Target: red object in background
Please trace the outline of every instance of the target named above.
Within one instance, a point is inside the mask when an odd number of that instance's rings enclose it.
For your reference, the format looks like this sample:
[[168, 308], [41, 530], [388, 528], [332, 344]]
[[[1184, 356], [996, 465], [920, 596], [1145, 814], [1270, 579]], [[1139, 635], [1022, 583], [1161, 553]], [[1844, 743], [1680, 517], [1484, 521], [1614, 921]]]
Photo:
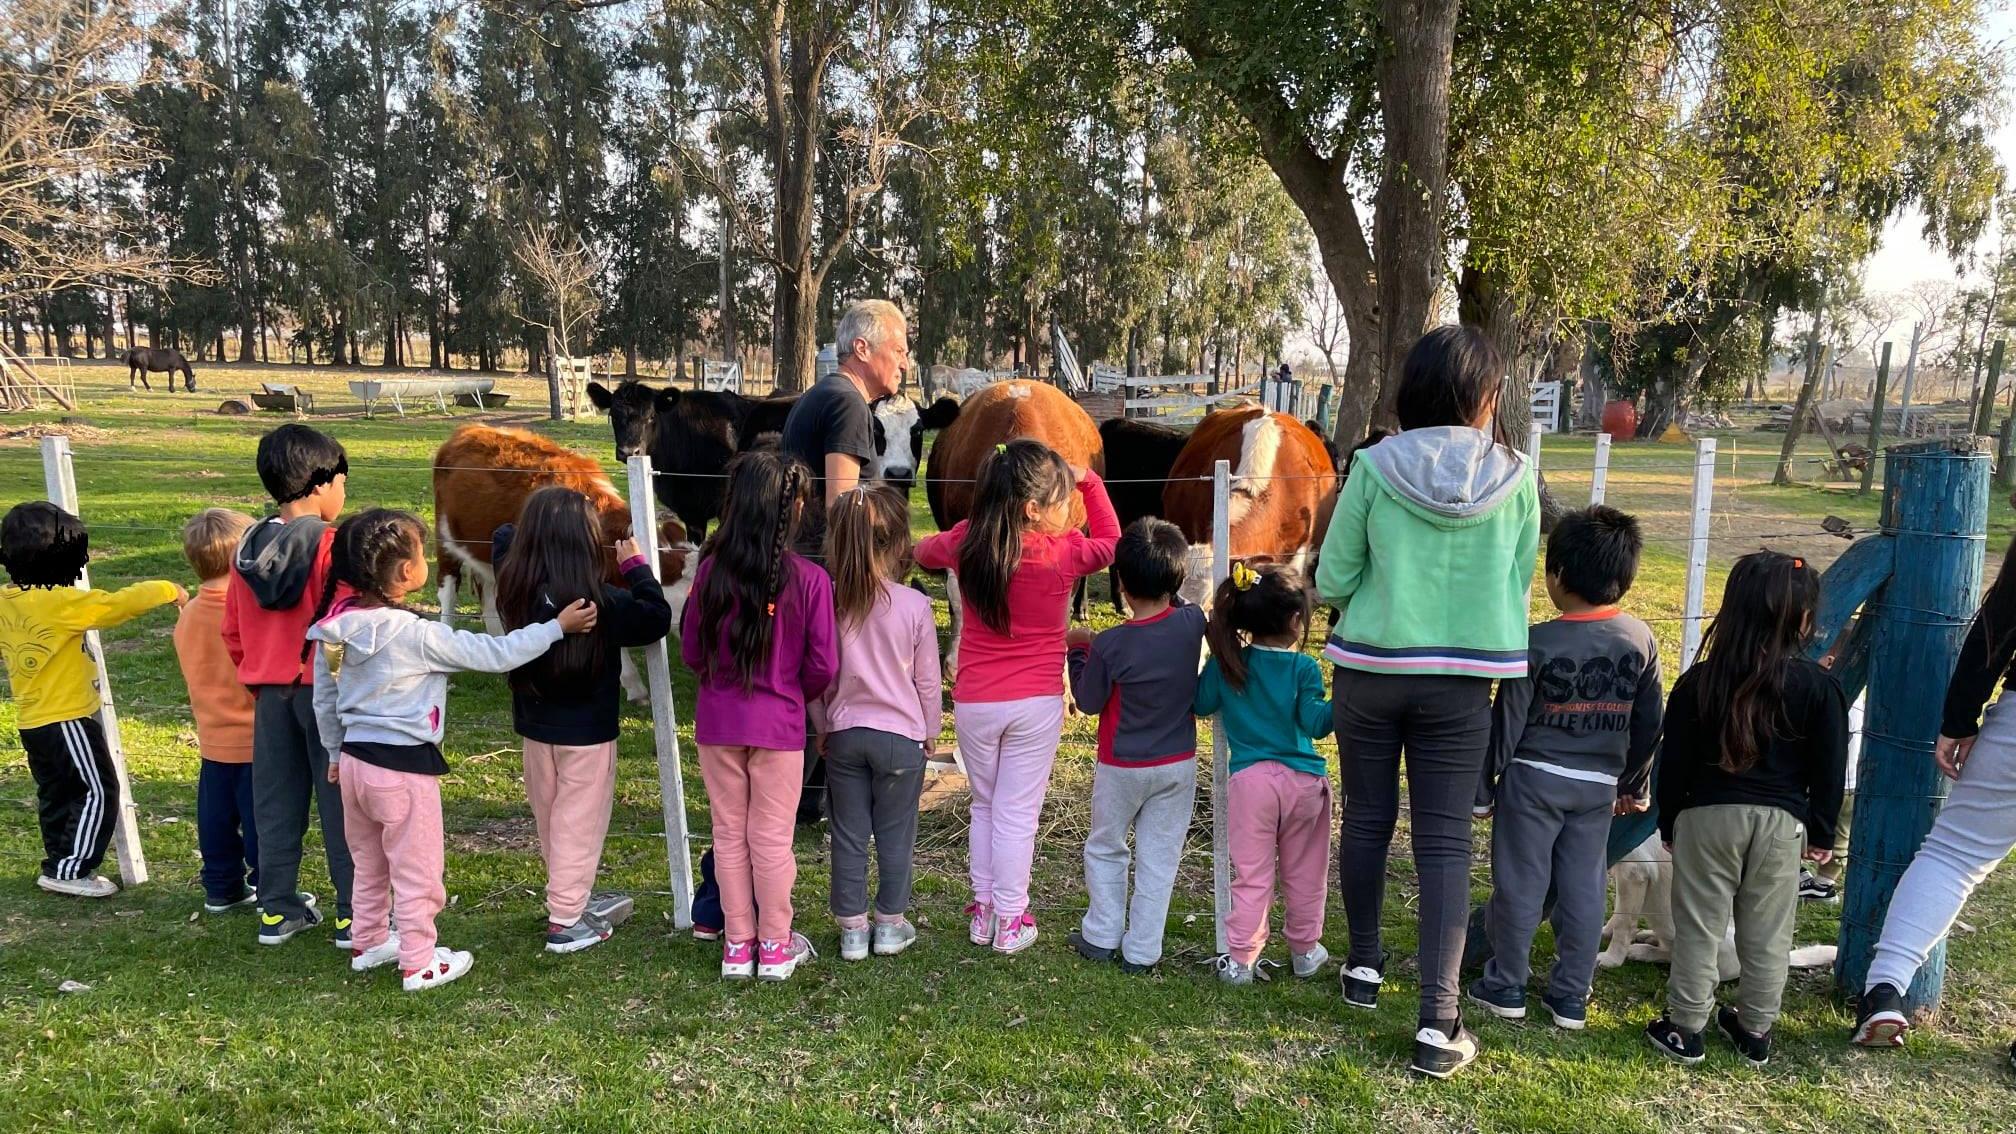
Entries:
[[1631, 440], [1635, 438], [1639, 419], [1635, 403], [1622, 399], [1610, 401], [1604, 408], [1601, 425], [1602, 431], [1610, 436], [1614, 442]]

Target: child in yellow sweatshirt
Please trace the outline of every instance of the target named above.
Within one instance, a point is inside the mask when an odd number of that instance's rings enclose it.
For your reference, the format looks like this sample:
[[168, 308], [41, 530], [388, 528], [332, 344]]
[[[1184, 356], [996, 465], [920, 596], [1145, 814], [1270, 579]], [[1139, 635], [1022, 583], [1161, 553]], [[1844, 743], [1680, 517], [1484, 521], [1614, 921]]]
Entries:
[[94, 873], [105, 855], [120, 804], [116, 774], [97, 714], [102, 704], [96, 666], [84, 643], [86, 632], [113, 627], [160, 605], [187, 602], [185, 589], [169, 581], [144, 581], [115, 592], [74, 588], [88, 560], [88, 533], [80, 520], [53, 504], [37, 500], [14, 506], [0, 522], [0, 559], [13, 583], [0, 588], [0, 661], [4, 661], [18, 713], [17, 723], [37, 790], [41, 828], [46, 854], [37, 885], [49, 892], [100, 899], [116, 892], [117, 886]]

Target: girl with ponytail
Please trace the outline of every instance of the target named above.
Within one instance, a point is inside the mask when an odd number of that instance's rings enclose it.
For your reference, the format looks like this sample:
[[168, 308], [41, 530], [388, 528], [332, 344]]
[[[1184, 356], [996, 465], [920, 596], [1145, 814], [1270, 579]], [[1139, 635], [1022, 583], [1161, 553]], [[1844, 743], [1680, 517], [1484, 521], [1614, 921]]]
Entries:
[[698, 680], [694, 735], [709, 802], [724, 925], [722, 977], [784, 980], [814, 954], [808, 939], [792, 930], [791, 888], [796, 875], [792, 838], [803, 781], [807, 708], [825, 692], [838, 667], [831, 581], [823, 571], [791, 550], [812, 492], [806, 467], [787, 455], [769, 450], [742, 453], [731, 462], [723, 520], [705, 545], [681, 622], [681, 655]]
[[594, 631], [598, 612], [590, 601], [578, 600], [546, 619], [499, 637], [455, 630], [401, 605], [427, 581], [426, 527], [410, 512], [370, 509], [343, 522], [334, 534], [330, 570], [307, 639], [313, 655], [313, 700], [319, 735], [328, 752], [328, 779], [340, 785], [346, 836], [354, 865], [351, 967], [360, 972], [398, 961], [406, 991], [422, 991], [460, 978], [474, 962], [470, 953], [437, 947], [436, 917], [446, 902], [440, 778], [449, 771], [441, 747], [449, 675], [456, 672], [504, 673], [533, 661], [568, 635]]
[[[970, 941], [1008, 955], [1025, 948], [1037, 938], [1028, 891], [1037, 824], [1062, 726], [1068, 604], [1077, 579], [1110, 566], [1122, 531], [1098, 473], [1072, 469], [1058, 453], [1036, 440], [1018, 439], [1003, 444], [980, 465], [971, 515], [947, 532], [919, 542], [916, 563], [929, 570], [955, 569], [965, 609], [953, 698], [961, 755], [971, 785], [970, 866], [973, 900], [968, 908]], [[1089, 534], [1067, 528], [1073, 488], [1083, 497]]]

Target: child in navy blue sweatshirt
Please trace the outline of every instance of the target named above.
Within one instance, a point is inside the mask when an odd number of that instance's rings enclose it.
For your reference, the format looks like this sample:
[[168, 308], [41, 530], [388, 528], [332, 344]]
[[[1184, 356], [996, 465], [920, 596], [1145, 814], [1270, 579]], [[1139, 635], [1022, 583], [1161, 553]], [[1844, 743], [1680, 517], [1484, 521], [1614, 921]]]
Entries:
[[[1196, 732], [1192, 706], [1205, 619], [1201, 611], [1176, 597], [1184, 579], [1189, 548], [1179, 528], [1150, 516], [1132, 523], [1117, 545], [1114, 565], [1131, 620], [1094, 637], [1082, 628], [1070, 631], [1068, 656], [1074, 697], [1081, 708], [1100, 717], [1090, 828], [1084, 854], [1089, 906], [1081, 925], [1069, 938], [1080, 954], [1096, 962], [1119, 958], [1125, 972], [1143, 972], [1158, 963], [1172, 889], [1192, 814], [1196, 783]], [[1130, 827], [1135, 840], [1132, 901], [1128, 894]]]

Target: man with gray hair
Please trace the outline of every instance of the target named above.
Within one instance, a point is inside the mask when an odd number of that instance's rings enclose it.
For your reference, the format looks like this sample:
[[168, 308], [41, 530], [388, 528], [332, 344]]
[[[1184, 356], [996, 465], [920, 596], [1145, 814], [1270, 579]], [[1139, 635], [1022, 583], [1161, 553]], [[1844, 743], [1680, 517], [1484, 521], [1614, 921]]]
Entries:
[[839, 371], [818, 381], [795, 402], [782, 427], [780, 449], [804, 462], [814, 475], [814, 505], [800, 529], [800, 550], [815, 556], [823, 539], [825, 511], [838, 496], [858, 485], [864, 466], [876, 456], [872, 404], [895, 393], [908, 363], [907, 322], [899, 308], [888, 300], [872, 299], [852, 303], [840, 317], [835, 342]]

